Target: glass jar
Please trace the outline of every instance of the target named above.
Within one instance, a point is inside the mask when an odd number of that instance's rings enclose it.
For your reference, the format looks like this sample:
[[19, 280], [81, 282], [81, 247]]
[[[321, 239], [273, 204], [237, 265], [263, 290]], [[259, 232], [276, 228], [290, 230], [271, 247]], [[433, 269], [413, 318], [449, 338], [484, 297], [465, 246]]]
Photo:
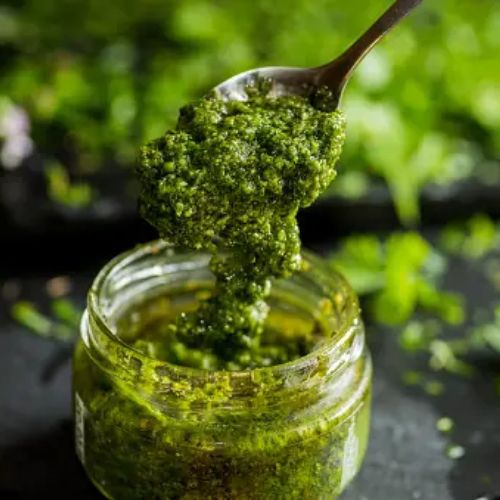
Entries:
[[203, 253], [176, 251], [163, 242], [152, 242], [113, 259], [100, 271], [91, 288], [74, 359], [74, 403], [76, 447], [78, 455], [89, 477], [106, 497], [118, 499], [333, 499], [343, 490], [359, 469], [368, 439], [372, 371], [357, 299], [347, 282], [320, 259], [308, 253], [304, 254], [305, 270], [288, 279], [274, 282], [269, 300], [270, 312], [268, 321], [286, 335], [293, 335], [295, 330], [310, 331], [321, 328], [324, 337], [309, 354], [284, 364], [244, 371], [209, 371], [178, 366], [149, 357], [129, 345], [144, 318], [170, 320], [180, 311], [194, 307], [199, 296], [207, 293], [214, 281], [208, 267], [209, 256]]

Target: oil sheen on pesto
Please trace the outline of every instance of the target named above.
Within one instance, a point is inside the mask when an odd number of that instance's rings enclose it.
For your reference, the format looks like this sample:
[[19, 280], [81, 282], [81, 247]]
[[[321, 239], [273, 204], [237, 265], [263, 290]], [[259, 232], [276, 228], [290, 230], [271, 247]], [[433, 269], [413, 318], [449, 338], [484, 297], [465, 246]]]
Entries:
[[[206, 249], [212, 253], [211, 269], [216, 278], [214, 292], [196, 311], [181, 314], [170, 328], [161, 357], [174, 363], [210, 369], [245, 369], [285, 362], [282, 351], [277, 357], [261, 346], [263, 327], [268, 310], [266, 302], [272, 279], [287, 277], [301, 268], [299, 229], [296, 218], [298, 210], [311, 204], [335, 177], [335, 164], [339, 157], [345, 136], [344, 116], [339, 112], [327, 109], [327, 99], [309, 98], [295, 96], [269, 97], [263, 85], [248, 88], [248, 100], [226, 102], [211, 95], [181, 109], [176, 128], [142, 148], [137, 169], [141, 185], [140, 210], [143, 217], [157, 229], [162, 237], [176, 246], [192, 249]], [[203, 352], [203, 356], [192, 356], [193, 352]]]
[[[92, 480], [110, 498], [125, 500], [269, 500], [335, 500], [359, 468], [367, 442], [368, 433], [371, 369], [366, 353], [359, 348], [363, 343], [363, 331], [354, 325], [346, 330], [350, 335], [337, 343], [335, 348], [310, 359], [308, 363], [241, 373], [191, 371], [138, 356], [118, 342], [110, 342], [103, 358], [99, 354], [100, 342], [79, 343], [74, 358], [74, 383], [84, 424], [84, 439], [80, 456]], [[273, 286], [269, 300], [271, 305], [263, 335], [263, 344], [290, 345], [293, 339], [307, 339], [316, 332], [316, 341], [327, 340], [341, 328], [349, 299], [340, 281], [331, 280], [331, 270], [305, 254], [304, 260], [311, 264], [306, 271]], [[117, 332], [126, 332], [128, 341], [158, 335], [157, 328], [169, 323], [182, 310], [193, 310], [198, 292], [205, 292], [205, 285], [192, 279], [187, 288], [168, 293], [157, 293], [147, 302], [132, 303], [140, 297], [130, 294], [131, 303], [109, 320]], [[88, 335], [96, 340], [100, 337], [95, 323]], [[289, 288], [295, 278], [297, 287]], [[320, 325], [331, 325], [321, 331]]]

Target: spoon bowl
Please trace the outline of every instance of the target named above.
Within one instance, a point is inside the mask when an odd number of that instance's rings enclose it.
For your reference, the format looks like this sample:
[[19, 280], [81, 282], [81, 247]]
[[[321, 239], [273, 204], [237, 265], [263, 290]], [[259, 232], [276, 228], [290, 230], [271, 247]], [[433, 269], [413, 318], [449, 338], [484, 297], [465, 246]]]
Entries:
[[353, 71], [365, 56], [379, 40], [424, 0], [396, 0], [368, 30], [360, 37], [344, 52], [334, 60], [322, 66], [310, 68], [282, 67], [266, 67], [251, 69], [230, 78], [214, 88], [216, 95], [223, 100], [247, 100], [246, 88], [262, 79], [269, 80], [271, 86], [269, 95], [273, 97], [292, 95], [306, 96], [313, 90], [325, 86], [330, 90], [334, 98], [335, 107], [338, 107], [344, 89]]

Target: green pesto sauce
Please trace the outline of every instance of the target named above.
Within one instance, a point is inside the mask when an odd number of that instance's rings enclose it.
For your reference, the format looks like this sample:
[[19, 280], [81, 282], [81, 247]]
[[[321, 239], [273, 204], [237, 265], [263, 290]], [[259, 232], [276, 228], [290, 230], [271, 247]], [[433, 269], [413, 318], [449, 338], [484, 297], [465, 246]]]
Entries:
[[[163, 297], [159, 300], [143, 303], [129, 310], [116, 325], [116, 330], [126, 342], [140, 352], [157, 360], [168, 361], [174, 364], [213, 370], [220, 365], [220, 360], [213, 354], [201, 349], [189, 348], [182, 342], [176, 339], [171, 326], [177, 315], [196, 312], [210, 293], [208, 289], [197, 290], [195, 300], [187, 304], [173, 297]], [[258, 349], [253, 352], [253, 363], [261, 367], [270, 366], [298, 359], [312, 351], [328, 335], [320, 321], [312, 321], [300, 315], [281, 314], [271, 309], [265, 320]], [[231, 370], [238, 369], [234, 362], [226, 361], [225, 368]], [[166, 317], [165, 312], [170, 311], [170, 321]], [[330, 302], [325, 300], [325, 305]]]
[[[157, 379], [144, 363], [134, 363], [136, 371], [131, 381], [123, 378], [119, 368], [115, 372], [102, 369], [89, 354], [81, 341], [76, 349], [74, 363], [74, 382], [79, 401], [78, 413], [83, 420], [83, 442], [80, 454], [89, 476], [107, 497], [125, 500], [175, 499], [194, 500], [218, 499], [253, 500], [303, 499], [334, 500], [360, 467], [367, 441], [370, 406], [370, 375], [363, 357], [351, 367], [352, 387], [334, 404], [325, 397], [325, 390], [331, 390], [337, 374], [329, 374], [328, 363], [310, 366], [307, 388], [295, 388], [279, 375], [256, 374], [243, 382], [207, 377], [205, 383], [176, 380], [166, 373]], [[115, 328], [129, 343], [140, 342], [171, 322], [180, 311], [196, 310], [196, 299], [191, 302], [174, 296], [160, 296], [137, 304], [117, 318]], [[262, 336], [263, 349], [269, 345], [292, 345], [317, 342], [329, 334], [322, 329], [320, 319], [288, 303], [278, 307], [273, 302]], [[242, 406], [227, 410], [235, 391], [250, 396]], [[274, 395], [272, 405], [267, 398], [270, 388]], [[121, 356], [118, 352], [110, 358], [117, 363]]]
[[[311, 204], [336, 175], [334, 169], [344, 138], [344, 116], [328, 110], [328, 95], [270, 98], [261, 87], [249, 90], [249, 101], [225, 103], [212, 95], [182, 109], [176, 129], [142, 148], [138, 171], [141, 184], [140, 211], [173, 246], [211, 252], [210, 269], [216, 282], [199, 284], [188, 278], [171, 294], [148, 294], [146, 287], [130, 299], [129, 308], [107, 319], [118, 337], [134, 350], [110, 339], [78, 344], [73, 361], [78, 452], [90, 478], [107, 497], [120, 499], [247, 500], [301, 499], [334, 500], [358, 470], [367, 444], [371, 373], [369, 359], [358, 349], [364, 333], [339, 345], [334, 355], [352, 361], [340, 374], [323, 354], [296, 371], [283, 367], [267, 370], [247, 370], [285, 363], [308, 354], [336, 333], [335, 323], [346, 305], [342, 293], [325, 285], [319, 277], [310, 290], [306, 286], [287, 289], [281, 281], [270, 284], [276, 278], [300, 279], [297, 272], [314, 273], [314, 260], [302, 259], [296, 215], [300, 208]], [[193, 372], [175, 365], [203, 368], [200, 377], [180, 375]]]
[[211, 269], [216, 278], [215, 292], [193, 312], [181, 314], [172, 325], [161, 358], [178, 364], [211, 369], [246, 369], [285, 361], [282, 350], [274, 357], [261, 341], [268, 306], [266, 302], [272, 279], [287, 277], [301, 268], [299, 231], [296, 218], [298, 210], [311, 204], [335, 177], [334, 165], [339, 157], [345, 134], [344, 118], [341, 112], [328, 110], [328, 92], [321, 91], [308, 98], [291, 96], [274, 98], [267, 95], [266, 84], [248, 88], [248, 100], [223, 102], [213, 94], [181, 109], [177, 127], [142, 148], [137, 172], [141, 183], [140, 210], [144, 218], [158, 229], [161, 236], [176, 246], [192, 249], [206, 249], [212, 252]]

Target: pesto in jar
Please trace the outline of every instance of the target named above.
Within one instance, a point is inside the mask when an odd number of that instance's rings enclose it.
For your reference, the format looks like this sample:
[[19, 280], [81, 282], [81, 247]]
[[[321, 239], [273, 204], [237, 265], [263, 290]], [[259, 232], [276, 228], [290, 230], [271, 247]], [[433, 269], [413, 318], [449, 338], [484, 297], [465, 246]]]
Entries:
[[182, 109], [176, 128], [142, 148], [138, 169], [141, 185], [140, 212], [159, 232], [164, 242], [147, 244], [110, 262], [99, 274], [92, 287], [74, 360], [74, 399], [77, 452], [90, 478], [107, 497], [123, 500], [334, 500], [359, 469], [367, 442], [370, 407], [371, 367], [357, 300], [347, 283], [319, 258], [301, 252], [296, 212], [311, 204], [335, 177], [335, 167], [344, 139], [344, 118], [340, 112], [328, 110], [328, 96], [323, 91], [309, 97], [270, 97], [263, 83], [248, 89], [248, 100], [224, 102], [212, 94]]
[[[286, 362], [281, 351], [274, 358], [268, 349], [265, 353], [261, 344], [264, 321], [268, 312], [266, 301], [273, 279], [287, 277], [301, 268], [299, 229], [296, 218], [298, 210], [311, 204], [335, 177], [335, 164], [340, 155], [345, 135], [345, 125], [342, 113], [328, 109], [328, 92], [323, 89], [306, 97], [293, 96], [269, 97], [266, 82], [247, 88], [248, 100], [225, 102], [213, 94], [181, 109], [177, 127], [142, 148], [137, 170], [141, 185], [140, 210], [144, 218], [157, 228], [161, 236], [175, 246], [196, 250], [204, 249], [212, 252], [211, 269], [216, 278], [215, 292], [192, 313], [182, 313], [170, 327], [170, 335], [162, 352], [166, 361], [200, 368], [240, 370]], [[201, 350], [204, 356], [192, 355]]]
[[215, 283], [208, 270], [209, 257], [198, 252], [178, 253], [163, 243], [146, 245], [113, 261], [101, 271], [90, 292], [88, 311], [82, 324], [82, 340], [75, 351], [74, 377], [77, 450], [89, 476], [106, 497], [123, 500], [282, 500], [333, 500], [351, 480], [361, 464], [367, 442], [370, 409], [371, 365], [364, 341], [364, 333], [356, 298], [344, 280], [319, 259], [309, 254], [302, 256], [307, 268], [274, 283], [268, 299], [270, 310], [265, 321], [262, 337], [262, 346], [298, 345], [301, 340], [309, 344], [312, 352], [291, 362], [270, 367], [241, 371], [214, 371], [194, 369], [160, 361], [131, 348], [150, 336], [156, 337], [181, 312], [194, 311]]

